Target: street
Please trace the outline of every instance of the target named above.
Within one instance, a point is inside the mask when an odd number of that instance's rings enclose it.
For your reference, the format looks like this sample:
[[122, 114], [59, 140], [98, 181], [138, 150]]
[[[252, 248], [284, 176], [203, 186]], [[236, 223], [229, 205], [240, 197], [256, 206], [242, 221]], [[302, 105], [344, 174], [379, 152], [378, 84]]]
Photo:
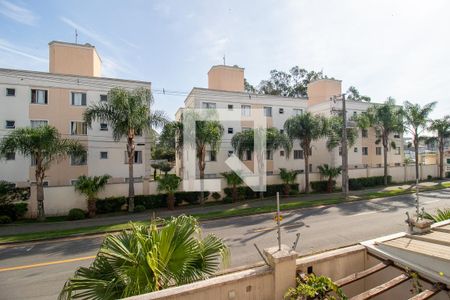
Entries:
[[[329, 206], [295, 210], [283, 213], [282, 230], [282, 243], [292, 246], [297, 232], [301, 234], [297, 250], [302, 255], [352, 244], [380, 236], [406, 230], [406, 211], [413, 215], [415, 195], [403, 195], [394, 197]], [[92, 260], [102, 241], [103, 236], [95, 236], [25, 244], [0, 248], [0, 299], [55, 299], [66, 279], [70, 277], [79, 266], [88, 266]], [[277, 244], [274, 213], [224, 219], [202, 222], [204, 233], [213, 233], [224, 239], [231, 249], [231, 268], [262, 261], [254, 246], [255, 242], [261, 250]], [[427, 212], [433, 212], [438, 208], [450, 207], [450, 189], [421, 193], [421, 203]]]

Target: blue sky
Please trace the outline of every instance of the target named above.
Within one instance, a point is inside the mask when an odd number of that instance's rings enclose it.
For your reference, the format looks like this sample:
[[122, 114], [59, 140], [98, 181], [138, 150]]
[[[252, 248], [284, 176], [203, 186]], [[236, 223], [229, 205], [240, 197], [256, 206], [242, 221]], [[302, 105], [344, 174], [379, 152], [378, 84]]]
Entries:
[[[225, 53], [227, 64], [244, 66], [247, 79], [254, 84], [268, 77], [270, 69], [288, 70], [291, 66], [298, 65], [308, 69], [323, 70], [325, 74], [343, 80], [344, 90], [350, 85], [357, 86], [361, 93], [371, 96], [374, 101], [381, 102], [391, 95], [400, 103], [406, 100], [422, 103], [439, 101], [433, 117], [439, 117], [450, 113], [450, 17], [450, 1], [442, 0], [426, 1], [351, 0], [335, 1], [312, 0], [282, 1], [269, 0], [253, 1], [113, 1], [50, 1], [0, 0], [0, 67], [48, 71], [48, 42], [52, 40], [74, 41], [74, 27], [78, 30], [80, 43], [88, 42], [96, 46], [104, 64], [103, 69], [104, 76], [151, 81], [154, 89], [188, 92], [194, 86], [207, 87], [207, 72], [212, 65], [221, 63]], [[171, 118], [184, 101], [184, 96], [166, 96], [155, 93], [156, 108], [165, 110]]]

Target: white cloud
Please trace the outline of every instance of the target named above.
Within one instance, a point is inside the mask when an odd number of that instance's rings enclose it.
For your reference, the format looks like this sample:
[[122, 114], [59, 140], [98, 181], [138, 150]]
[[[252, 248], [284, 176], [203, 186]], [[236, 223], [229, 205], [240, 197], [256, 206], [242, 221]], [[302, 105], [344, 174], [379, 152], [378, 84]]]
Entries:
[[28, 9], [22, 6], [17, 5], [5, 0], [1, 0], [3, 1], [0, 1], [0, 14], [1, 14], [15, 21], [23, 24], [32, 26], [36, 25], [38, 20], [38, 16]]

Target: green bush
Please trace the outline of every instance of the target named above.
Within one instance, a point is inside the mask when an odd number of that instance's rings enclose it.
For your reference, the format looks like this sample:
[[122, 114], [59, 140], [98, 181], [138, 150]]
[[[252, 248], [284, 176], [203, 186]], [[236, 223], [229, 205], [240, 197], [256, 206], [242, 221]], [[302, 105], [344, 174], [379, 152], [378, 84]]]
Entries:
[[86, 215], [84, 211], [78, 208], [75, 208], [70, 210], [68, 215], [67, 218], [69, 220], [80, 220], [85, 219]]
[[145, 206], [143, 205], [136, 205], [134, 209], [134, 212], [142, 212], [146, 210]]
[[232, 203], [233, 201], [232, 197], [230, 196], [227, 196], [223, 197], [222, 201], [225, 203]]
[[[190, 204], [199, 204], [200, 192], [177, 192], [175, 193], [176, 205], [179, 204], [180, 204], [184, 201]], [[205, 199], [209, 197], [210, 193], [209, 191], [205, 191], [204, 194]]]
[[[239, 200], [254, 199], [259, 198], [259, 192], [254, 192], [250, 187], [246, 186], [241, 186], [236, 190], [238, 190]], [[265, 198], [266, 197], [275, 196], [277, 191], [278, 192], [283, 195], [284, 191], [284, 184], [275, 184], [273, 185], [268, 185], [266, 186], [266, 190], [263, 194]], [[232, 188], [226, 188], [225, 187], [224, 192], [226, 196], [232, 197]], [[292, 184], [291, 187], [291, 191], [298, 192], [299, 188], [298, 184]]]
[[429, 181], [433, 180], [433, 176], [431, 175], [427, 175], [427, 180]]
[[[372, 187], [377, 186], [384, 185], [384, 176], [372, 176], [374, 177], [369, 177], [353, 178], [349, 179], [349, 189], [352, 190], [359, 190], [368, 187]], [[388, 176], [388, 184], [392, 183], [392, 176]]]
[[28, 204], [26, 202], [23, 202], [19, 203], [12, 203], [0, 205], [0, 215], [4, 215], [9, 217], [12, 221], [14, 221], [23, 217], [27, 211]]
[[0, 215], [0, 224], [8, 224], [12, 222], [12, 220], [9, 216], [5, 215]]
[[111, 197], [103, 199], [98, 199], [96, 202], [96, 213], [101, 214], [121, 211], [121, 207], [126, 203], [127, 203], [127, 199], [124, 197]]
[[213, 192], [212, 194], [212, 198], [216, 201], [220, 200], [221, 198], [221, 197], [220, 193], [216, 192]]
[[[310, 182], [310, 185], [313, 190], [317, 192], [325, 192], [327, 191], [328, 181], [326, 180], [324, 181], [316, 181]], [[333, 182], [333, 188], [336, 184], [336, 182], [334, 179]]]
[[135, 196], [135, 205], [141, 205], [145, 207], [145, 209], [151, 209], [162, 208], [167, 207], [167, 194], [156, 194], [154, 195], [141, 195]]

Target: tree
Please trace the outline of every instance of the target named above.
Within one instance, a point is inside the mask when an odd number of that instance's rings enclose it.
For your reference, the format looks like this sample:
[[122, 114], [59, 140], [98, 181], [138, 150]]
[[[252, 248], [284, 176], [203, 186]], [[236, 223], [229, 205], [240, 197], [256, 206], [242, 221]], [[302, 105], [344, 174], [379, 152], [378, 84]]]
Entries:
[[422, 133], [427, 127], [429, 120], [429, 115], [433, 110], [437, 102], [432, 102], [427, 104], [422, 107], [418, 104], [413, 104], [407, 101], [405, 101], [403, 110], [402, 114], [404, 118], [404, 130], [408, 132], [412, 135], [413, 139], [413, 143], [415, 151], [415, 161], [416, 181], [420, 180], [419, 179], [419, 143], [420, 137]]
[[96, 197], [99, 192], [104, 189], [107, 183], [111, 176], [107, 175], [99, 176], [88, 177], [88, 176], [83, 175], [78, 177], [74, 187], [76, 191], [78, 191], [86, 196], [87, 200], [87, 204], [89, 217], [94, 217], [96, 212]]
[[93, 122], [97, 120], [107, 122], [111, 125], [113, 132], [113, 138], [117, 141], [124, 137], [127, 139], [127, 159], [129, 171], [129, 183], [128, 208], [130, 212], [134, 212], [134, 179], [133, 170], [135, 155], [135, 137], [145, 132], [150, 132], [152, 127], [159, 127], [165, 124], [167, 120], [164, 113], [160, 111], [150, 111], [150, 107], [154, 101], [150, 90], [145, 88], [138, 88], [132, 91], [121, 88], [112, 88], [109, 92], [107, 97], [108, 101], [90, 105], [86, 110], [84, 114], [84, 118], [87, 124], [91, 127]]
[[[260, 176], [260, 186], [262, 185], [261, 178], [262, 180], [263, 166], [263, 159], [267, 159], [267, 155], [278, 149], [284, 149], [286, 152], [286, 158], [288, 158], [292, 147], [291, 141], [289, 139], [286, 135], [275, 128], [270, 128], [266, 129], [250, 129], [234, 134], [231, 141], [232, 146], [240, 158], [242, 158], [244, 153], [248, 151], [255, 154], [256, 159]], [[266, 153], [262, 153], [261, 151], [256, 151], [256, 149], [264, 149], [265, 147]], [[257, 145], [263, 141], [265, 141], [265, 145]], [[263, 192], [260, 192], [261, 199], [263, 196]]]
[[297, 170], [288, 170], [285, 168], [280, 168], [280, 177], [281, 179], [284, 183], [284, 193], [287, 197], [289, 194], [291, 189], [291, 185], [294, 184], [295, 184], [296, 178], [299, 173]]
[[303, 150], [305, 166], [305, 190], [308, 194], [310, 190], [309, 185], [309, 157], [311, 153], [311, 142], [319, 139], [326, 136], [328, 132], [328, 123], [326, 118], [322, 116], [318, 115], [313, 115], [309, 112], [303, 114], [294, 116], [290, 118], [285, 122], [284, 127], [285, 131], [292, 142], [295, 140], [299, 140], [300, 146]]
[[370, 102], [371, 100], [371, 98], [367, 96], [363, 95], [361, 95], [356, 87], [352, 86], [350, 86], [345, 94], [346, 94], [347, 98], [347, 100], [354, 101], [361, 101]]
[[75, 273], [65, 284], [58, 299], [120, 299], [151, 292], [208, 278], [218, 270], [221, 262], [227, 262], [229, 255], [229, 251], [223, 240], [211, 234], [201, 238], [201, 228], [195, 218], [183, 215], [164, 221], [160, 228], [155, 220], [149, 225], [139, 225], [131, 223], [131, 228], [123, 231], [117, 235], [110, 234], [105, 238], [95, 259], [89, 267], [80, 267]]
[[331, 193], [333, 190], [333, 185], [334, 187], [333, 180], [333, 179], [337, 177], [342, 172], [342, 168], [341, 166], [337, 167], [331, 167], [327, 164], [323, 164], [325, 165], [318, 166], [319, 171], [321, 175], [328, 178], [327, 181], [327, 192]]
[[[329, 151], [339, 146], [342, 146], [342, 141], [343, 121], [342, 116], [333, 116], [328, 118], [327, 123], [327, 147]], [[348, 148], [351, 147], [355, 144], [357, 137], [357, 132], [356, 128], [352, 127], [347, 127], [347, 144]]]
[[257, 89], [252, 85], [248, 82], [246, 78], [244, 78], [244, 88], [245, 92], [252, 93], [257, 93]]
[[445, 116], [443, 119], [432, 120], [430, 125], [428, 129], [431, 131], [436, 133], [436, 137], [432, 137], [430, 140], [437, 141], [438, 145], [439, 153], [439, 176], [442, 180], [445, 176], [444, 171], [444, 160], [445, 140], [450, 137], [450, 116]]
[[389, 145], [393, 148], [400, 147], [400, 145], [396, 145], [395, 141], [391, 139], [391, 135], [396, 133], [400, 134], [403, 130], [403, 121], [401, 111], [401, 109], [395, 105], [395, 99], [390, 97], [383, 104], [371, 106], [367, 111], [359, 116], [358, 120], [358, 124], [362, 129], [366, 129], [370, 127], [374, 128], [380, 134], [375, 143], [377, 144], [381, 143], [383, 147], [384, 180], [384, 185], [388, 185], [388, 157]]
[[168, 162], [161, 162], [159, 165], [159, 169], [163, 172], [164, 172], [165, 177], [167, 174], [168, 176], [168, 172], [170, 172], [172, 170], [173, 166]]
[[0, 141], [0, 157], [11, 153], [18, 152], [25, 156], [30, 157], [35, 163], [35, 168], [34, 172], [37, 188], [38, 220], [42, 221], [45, 220], [44, 198], [43, 181], [46, 176], [46, 172], [54, 161], [62, 159], [70, 155], [74, 155], [76, 157], [80, 157], [86, 154], [85, 147], [77, 141], [73, 139], [63, 139], [55, 127], [46, 125], [35, 128], [19, 128], [14, 130]]
[[241, 185], [243, 182], [241, 175], [234, 171], [229, 171], [231, 172], [225, 172], [220, 174], [226, 179], [228, 185], [232, 187], [232, 201], [235, 202], [239, 199], [238, 198], [237, 186]]
[[182, 179], [174, 174], [167, 174], [164, 176], [162, 176], [157, 179], [158, 183], [158, 188], [157, 186], [158, 191], [164, 191], [168, 193], [167, 199], [168, 209], [173, 210], [175, 206], [175, 199], [174, 194], [177, 190]]

